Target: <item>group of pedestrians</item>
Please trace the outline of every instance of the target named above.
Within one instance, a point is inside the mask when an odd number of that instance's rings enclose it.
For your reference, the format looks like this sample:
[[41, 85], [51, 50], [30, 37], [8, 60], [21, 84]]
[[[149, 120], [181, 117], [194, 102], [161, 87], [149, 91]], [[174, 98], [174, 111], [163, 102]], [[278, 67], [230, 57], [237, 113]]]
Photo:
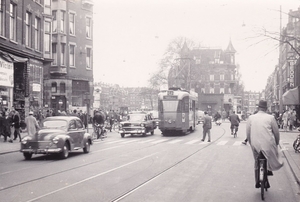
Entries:
[[19, 138], [19, 141], [21, 141], [20, 129], [21, 121], [20, 115], [19, 112], [14, 109], [13, 108], [10, 112], [6, 107], [6, 109], [0, 112], [0, 136], [3, 136], [4, 138], [4, 142], [8, 142], [7, 141], [11, 143]]

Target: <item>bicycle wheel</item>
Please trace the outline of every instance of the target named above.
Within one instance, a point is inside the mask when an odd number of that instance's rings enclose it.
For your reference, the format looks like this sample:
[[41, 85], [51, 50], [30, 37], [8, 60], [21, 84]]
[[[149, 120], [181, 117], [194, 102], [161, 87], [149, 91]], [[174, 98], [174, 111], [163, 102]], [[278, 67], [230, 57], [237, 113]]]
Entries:
[[260, 167], [259, 168], [259, 178], [261, 189], [261, 199], [264, 200], [264, 194], [266, 182], [266, 178], [265, 173], [266, 175], [265, 171], [266, 173], [264, 166], [264, 160], [260, 159], [259, 162]]

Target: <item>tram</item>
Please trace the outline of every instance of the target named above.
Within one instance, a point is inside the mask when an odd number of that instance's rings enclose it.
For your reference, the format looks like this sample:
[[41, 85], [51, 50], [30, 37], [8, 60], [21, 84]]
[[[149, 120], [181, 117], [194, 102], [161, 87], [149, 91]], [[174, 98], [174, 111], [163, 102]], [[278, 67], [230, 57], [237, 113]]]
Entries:
[[190, 132], [194, 131], [197, 123], [196, 109], [198, 101], [198, 95], [196, 92], [183, 90], [179, 88], [171, 88], [165, 91], [161, 91], [158, 95], [158, 102], [159, 120], [160, 120], [159, 124], [159, 128], [164, 136], [177, 133], [184, 134], [190, 131]]

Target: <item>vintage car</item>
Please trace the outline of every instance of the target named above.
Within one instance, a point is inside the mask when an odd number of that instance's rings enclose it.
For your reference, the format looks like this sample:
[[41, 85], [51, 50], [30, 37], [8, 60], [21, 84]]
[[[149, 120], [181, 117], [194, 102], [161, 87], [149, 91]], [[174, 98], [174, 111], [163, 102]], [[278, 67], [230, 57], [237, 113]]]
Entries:
[[41, 129], [33, 136], [28, 135], [21, 139], [21, 147], [20, 152], [22, 152], [26, 160], [30, 160], [33, 154], [58, 154], [62, 159], [66, 159], [68, 156], [70, 151], [82, 149], [84, 153], [89, 153], [90, 149], [90, 145], [92, 144], [92, 139], [91, 134], [87, 133], [82, 122], [78, 117], [72, 116], [53, 116], [45, 119], [42, 123]]
[[132, 134], [130, 135], [137, 134], [145, 135], [150, 132], [152, 136], [154, 133], [154, 131], [156, 127], [156, 121], [152, 119], [151, 115], [143, 112], [135, 112], [133, 113], [128, 114], [127, 120], [125, 121], [120, 122], [119, 128], [119, 132], [122, 138], [127, 134]]

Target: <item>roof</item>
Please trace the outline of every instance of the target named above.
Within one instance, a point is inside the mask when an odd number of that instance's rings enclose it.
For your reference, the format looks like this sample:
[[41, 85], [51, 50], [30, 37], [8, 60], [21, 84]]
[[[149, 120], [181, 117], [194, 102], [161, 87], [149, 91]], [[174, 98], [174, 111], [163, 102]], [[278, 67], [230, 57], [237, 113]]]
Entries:
[[227, 46], [226, 52], [228, 52], [235, 53], [236, 51], [233, 46], [231, 40], [229, 42], [228, 48]]

